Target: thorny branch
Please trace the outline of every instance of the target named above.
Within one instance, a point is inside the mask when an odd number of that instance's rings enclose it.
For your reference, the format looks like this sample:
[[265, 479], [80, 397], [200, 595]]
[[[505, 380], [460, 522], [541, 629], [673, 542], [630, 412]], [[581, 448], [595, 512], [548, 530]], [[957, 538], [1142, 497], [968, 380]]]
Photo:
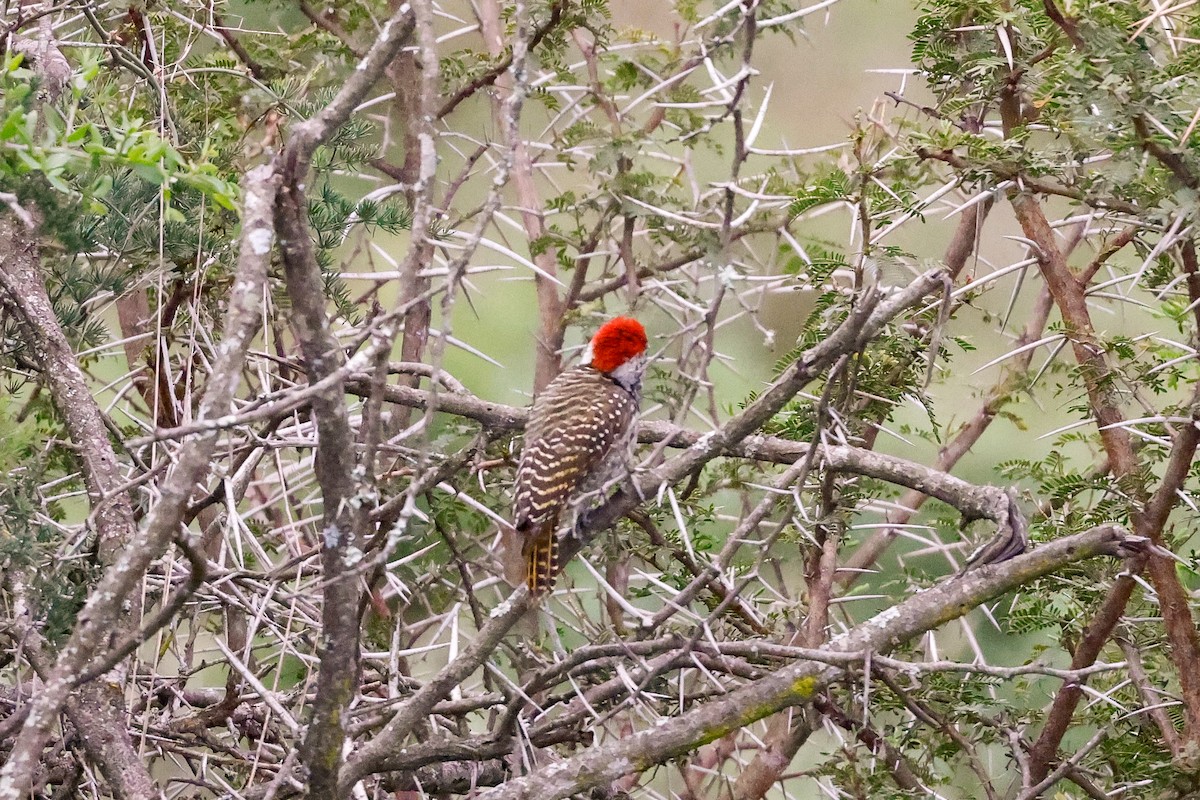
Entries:
[[[557, 800], [687, 752], [699, 745], [785, 708], [810, 704], [819, 691], [840, 678], [843, 670], [819, 663], [802, 661], [779, 670], [762, 679], [645, 731], [542, 769], [483, 795], [490, 800], [515, 800], [534, 797]], [[937, 586], [884, 612], [829, 642], [829, 648], [836, 651], [866, 650], [885, 652], [1039, 575], [1048, 574], [1065, 563], [1102, 554], [1117, 555], [1127, 538], [1118, 526], [1104, 526], [1052, 542], [1034, 552]]]
[[[1053, 126], [1063, 94], [1032, 95], [1063, 71], [1082, 76], [1094, 24], [1044, 0], [1034, 49], [1017, 23], [953, 19], [929, 56], [977, 42], [996, 74], [963, 76], [954, 112], [887, 94], [937, 135], [919, 136], [877, 106], [846, 145], [770, 150], [788, 87], [770, 80], [762, 40], [826, 2], [768, 19], [760, 2], [717, 4], [664, 39], [627, 40], [594, 4], [298, 4], [285, 35], [254, 30], [223, 9], [190, 2], [125, 10], [19, 3], [5, 9], [6, 46], [27, 60], [4, 79], [4, 106], [18, 121], [21, 76], [42, 62], [38, 136], [6, 138], [3, 156], [21, 154], [21, 180], [0, 173], [0, 292], [4, 374], [26, 382], [3, 422], [50, 424], [33, 456], [74, 466], [12, 500], [0, 484], [0, 671], [0, 795], [155, 797], [164, 790], [248, 797], [480, 794], [496, 797], [624, 796], [660, 763], [694, 796], [760, 797], [795, 780], [847, 792], [828, 775], [790, 769], [792, 757], [822, 726], [841, 739], [839, 770], [919, 793], [934, 785], [877, 710], [882, 695], [913, 732], [943, 739], [989, 797], [1001, 795], [977, 729], [1008, 743], [1025, 797], [1068, 779], [1093, 798], [1131, 790], [1106, 748], [1103, 710], [1078, 703], [1089, 693], [1136, 706], [1130, 744], [1186, 760], [1200, 723], [1193, 616], [1170, 551], [1177, 506], [1194, 503], [1200, 296], [1194, 225], [1193, 108], [1151, 101], [1112, 124], [1139, 158], [1127, 163], [1115, 145], [1054, 170], [1026, 125]], [[564, 540], [564, 559], [588, 549], [556, 594], [538, 603], [498, 581], [494, 539], [507, 529], [507, 482], [526, 411], [462, 358], [521, 365], [505, 347], [517, 327], [537, 343], [534, 388], [547, 381], [597, 319], [631, 311], [649, 322], [658, 351], [639, 434], [643, 463]], [[141, 207], [73, 182], [68, 200], [102, 201], [120, 233], [75, 253], [29, 191], [45, 175], [75, 181], [55, 160], [128, 134], [104, 127], [136, 107], [168, 148]], [[1005, 454], [1036, 463], [1015, 488], [996, 470], [981, 482], [962, 479], [1026, 401], [1060, 412], [1046, 374], [1079, 396], [1103, 451], [1070, 494], [1030, 433]], [[907, 537], [955, 562], [940, 515], [912, 516], [929, 497], [1012, 536], [1028, 525], [1015, 498], [1028, 495], [1039, 546], [1022, 558], [934, 584], [911, 571], [912, 596], [869, 574]], [[958, 622], [976, 663], [946, 655], [939, 627], [1013, 588], [1012, 611], [1058, 626], [1071, 662], [991, 664], [974, 622]], [[968, 688], [988, 681], [1035, 680], [1054, 696], [1048, 708], [941, 709], [922, 692], [948, 673]], [[945, 410], [973, 387], [958, 352], [1017, 321], [1020, 335], [999, 345], [1003, 374], [955, 430]], [[54, 44], [59, 35], [98, 44], [128, 105], [116, 113]], [[1156, 7], [1137, 27], [1139, 64], [1187, 51], [1175, 7]], [[726, 384], [742, 368], [738, 325], [765, 343], [805, 337], [767, 380]], [[939, 269], [921, 274], [894, 231], [936, 224], [957, 218]], [[1007, 197], [1022, 227], [1025, 258], [1001, 268], [985, 218]], [[1181, 329], [1124, 338], [1124, 318], [1107, 330], [1096, 310], [1146, 302]], [[316, 96], [288, 73], [309, 59], [296, 42], [319, 42], [318, 73], [346, 63], [308, 121], [295, 108]], [[211, 200], [215, 173], [240, 181], [241, 227]], [[101, 125], [102, 137], [42, 145], [47, 123]], [[1075, 619], [1048, 621], [1042, 590], [1092, 603]], [[77, 303], [69, 283], [79, 270], [124, 278]], [[122, 342], [82, 344], [117, 303]], [[406, 214], [378, 237], [376, 198], [396, 196]], [[354, 203], [362, 163], [396, 180]], [[818, 241], [816, 218], [848, 223], [850, 243]], [[31, 561], [11, 545], [34, 531], [54, 541]], [[474, 131], [464, 100], [490, 98], [490, 124]], [[239, 97], [237, 114], [209, 117], [211, 97]], [[1084, 747], [1060, 752], [1080, 724], [1098, 727]], [[116, 149], [79, 172], [127, 168]], [[1102, 177], [1109, 161], [1138, 177], [1119, 187]], [[354, 207], [331, 238], [321, 214]], [[895, 603], [864, 623], [854, 602]], [[351, 117], [379, 134], [338, 139]], [[124, 351], [129, 373], [112, 378], [108, 351]], [[901, 289], [866, 278], [900, 265]], [[917, 437], [951, 434], [927, 460]], [[1008, 307], [996, 312], [990, 291], [1012, 284]], [[222, 52], [197, 63], [196, 34]], [[1005, 627], [1000, 604], [977, 616]], [[1158, 362], [1139, 372], [1128, 349]], [[338, 291], [368, 281], [355, 302]], [[1122, 569], [1086, 558], [1124, 556]], [[1108, 124], [1090, 108], [1073, 119]], [[1022, 288], [1040, 280], [1031, 309]]]
[[[300, 753], [315, 797], [335, 797], [345, 737], [343, 719], [357, 688], [359, 664], [359, 583], [356, 569], [372, 527], [365, 499], [372, 494], [354, 447], [355, 439], [339, 382], [312, 397], [312, 406], [322, 453], [316, 470], [323, 500], [322, 557], [324, 588], [322, 607], [323, 636], [312, 716]], [[294, 311], [291, 317], [292, 328], [301, 349], [309, 382], [316, 385], [338, 369], [343, 355], [330, 329], [324, 286], [308, 223], [308, 200], [305, 191], [314, 150], [343, 124], [408, 40], [416, 23], [413, 11], [405, 1], [386, 22], [352, 77], [326, 107], [294, 129], [276, 162], [280, 180], [275, 202], [275, 221], [288, 292]]]

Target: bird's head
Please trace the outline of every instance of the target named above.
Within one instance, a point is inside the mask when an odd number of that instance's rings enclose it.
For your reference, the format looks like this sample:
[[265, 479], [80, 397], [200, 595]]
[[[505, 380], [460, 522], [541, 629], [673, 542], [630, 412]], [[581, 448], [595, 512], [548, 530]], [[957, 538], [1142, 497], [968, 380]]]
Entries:
[[611, 376], [623, 385], [631, 385], [639, 381], [646, 362], [647, 335], [641, 323], [629, 317], [616, 317], [603, 325], [595, 334], [590, 345], [590, 363], [592, 367]]

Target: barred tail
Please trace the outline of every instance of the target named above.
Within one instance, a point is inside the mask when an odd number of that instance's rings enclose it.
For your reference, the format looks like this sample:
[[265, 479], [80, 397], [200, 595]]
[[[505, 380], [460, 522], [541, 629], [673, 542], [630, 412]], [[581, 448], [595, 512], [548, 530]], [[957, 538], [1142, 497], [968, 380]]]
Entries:
[[530, 593], [535, 596], [547, 593], [553, 589], [558, 570], [558, 543], [556, 535], [556, 525], [552, 522], [542, 526], [529, 537], [525, 547], [527, 571], [526, 580]]

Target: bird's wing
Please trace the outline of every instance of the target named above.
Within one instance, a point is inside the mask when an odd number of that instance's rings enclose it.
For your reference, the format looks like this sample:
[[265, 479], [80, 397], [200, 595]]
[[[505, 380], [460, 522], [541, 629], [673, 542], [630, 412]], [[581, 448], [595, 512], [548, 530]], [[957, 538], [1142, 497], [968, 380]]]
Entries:
[[558, 515], [570, 496], [611, 449], [635, 412], [633, 397], [603, 375], [589, 368], [578, 368], [563, 373], [537, 398], [531, 418], [537, 421], [527, 429], [516, 479], [514, 513], [514, 525], [520, 532], [533, 528]]

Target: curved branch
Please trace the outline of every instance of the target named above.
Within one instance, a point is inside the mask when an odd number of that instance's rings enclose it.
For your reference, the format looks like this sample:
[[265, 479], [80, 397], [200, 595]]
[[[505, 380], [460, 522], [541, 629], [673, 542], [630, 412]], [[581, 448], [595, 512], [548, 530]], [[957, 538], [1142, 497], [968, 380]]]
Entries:
[[[784, 709], [813, 703], [819, 692], [844, 674], [844, 667], [811, 661], [798, 661], [723, 697], [632, 735], [553, 764], [480, 795], [487, 800], [558, 800], [669, 760]], [[884, 653], [964, 614], [977, 606], [1073, 562], [1102, 555], [1126, 556], [1143, 544], [1117, 525], [1108, 524], [1045, 544], [1031, 552], [1004, 563], [981, 568], [962, 577], [942, 583], [884, 611], [831, 641], [828, 650], [847, 652], [867, 651]]]

